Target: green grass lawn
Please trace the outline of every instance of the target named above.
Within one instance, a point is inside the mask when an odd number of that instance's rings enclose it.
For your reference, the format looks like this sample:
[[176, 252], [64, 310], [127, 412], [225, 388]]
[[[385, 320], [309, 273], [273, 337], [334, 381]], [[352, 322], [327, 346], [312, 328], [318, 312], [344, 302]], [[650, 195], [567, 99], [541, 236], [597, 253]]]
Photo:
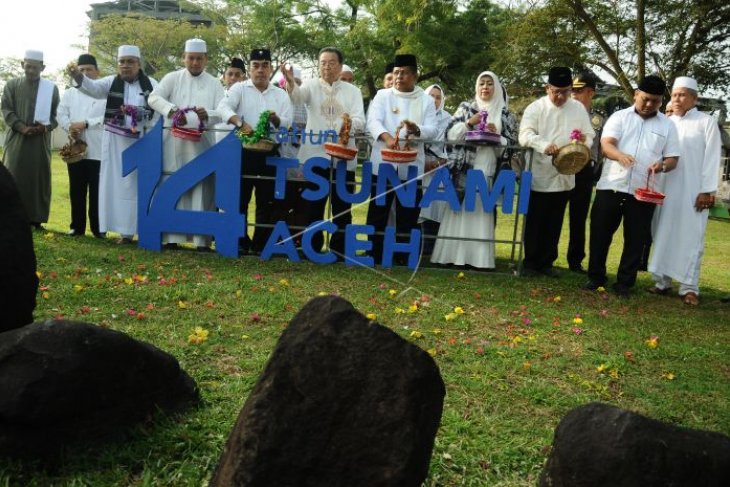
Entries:
[[[564, 271], [559, 279], [514, 277], [504, 273], [466, 273], [444, 270], [375, 270], [290, 263], [280, 258], [265, 262], [252, 257], [232, 259], [186, 251], [156, 253], [91, 238], [65, 238], [69, 217], [67, 182], [64, 164], [55, 160], [52, 212], [46, 231], [34, 233], [41, 283], [36, 320], [58, 317], [95, 323], [127, 333], [173, 354], [198, 383], [203, 400], [199, 407], [175, 418], [162, 418], [140, 427], [127, 442], [72, 453], [53, 474], [34, 467], [0, 462], [0, 484], [97, 486], [142, 485], [201, 486], [208, 480], [236, 417], [288, 321], [305, 302], [322, 293], [336, 293], [351, 301], [361, 312], [377, 314], [377, 320], [433, 354], [448, 389], [427, 486], [533, 486], [549, 451], [555, 426], [568, 410], [591, 401], [603, 401], [680, 425], [730, 434], [730, 306], [718, 300], [729, 291], [730, 223], [710, 221], [701, 284], [703, 295], [699, 308], [685, 307], [677, 297], [655, 297], [641, 291], [651, 283], [647, 274], [641, 273], [634, 298], [620, 302], [611, 294], [579, 291], [583, 278]], [[209, 331], [208, 340], [194, 345], [187, 340], [196, 326]], [[621, 241], [619, 233], [609, 263], [609, 272], [615, 272]], [[500, 215], [501, 232], [509, 231], [509, 218]], [[565, 267], [565, 238], [558, 266]], [[498, 256], [509, 256], [509, 248], [499, 248]], [[655, 349], [646, 343], [653, 336], [658, 337]]]

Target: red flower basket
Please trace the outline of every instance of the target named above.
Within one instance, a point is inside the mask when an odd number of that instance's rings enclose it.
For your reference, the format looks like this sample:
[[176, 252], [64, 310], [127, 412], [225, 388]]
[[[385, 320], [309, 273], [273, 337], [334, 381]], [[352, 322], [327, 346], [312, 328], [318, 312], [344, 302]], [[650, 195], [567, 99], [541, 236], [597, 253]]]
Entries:
[[402, 122], [396, 129], [395, 134], [394, 149], [389, 149], [385, 148], [381, 149], [381, 156], [384, 161], [394, 163], [410, 163], [416, 160], [418, 153], [410, 148], [408, 137], [406, 139], [403, 149], [400, 148], [399, 141], [399, 135], [400, 129], [405, 125]]
[[660, 205], [662, 205], [665, 198], [665, 194], [650, 189], [649, 182], [653, 172], [649, 170], [647, 177], [647, 182], [645, 188], [637, 188], [635, 191], [635, 198], [639, 201]]
[[202, 120], [199, 120], [199, 124], [197, 129], [181, 127], [179, 126], [184, 114], [195, 110], [195, 107], [189, 107], [180, 109], [173, 115], [171, 132], [174, 137], [195, 142], [200, 142], [204, 129], [204, 125]]

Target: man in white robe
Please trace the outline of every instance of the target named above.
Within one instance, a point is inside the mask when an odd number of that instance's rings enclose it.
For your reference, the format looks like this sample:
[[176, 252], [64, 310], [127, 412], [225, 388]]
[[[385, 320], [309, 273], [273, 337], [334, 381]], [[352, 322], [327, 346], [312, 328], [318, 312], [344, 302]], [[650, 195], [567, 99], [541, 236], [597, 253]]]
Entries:
[[[208, 61], [206, 42], [200, 39], [191, 39], [186, 42], [183, 57], [184, 68], [164, 76], [149, 98], [149, 105], [164, 118], [165, 129], [163, 136], [163, 172], [166, 176], [175, 172], [216, 143], [213, 132], [204, 131], [199, 141], [187, 140], [175, 136], [170, 129], [177, 119], [177, 126], [195, 130], [199, 129], [201, 123], [204, 128], [215, 124], [220, 121], [216, 108], [224, 96], [224, 91], [218, 79], [204, 71]], [[177, 208], [187, 210], [211, 211], [215, 210], [214, 191], [214, 176], [210, 176], [182, 196], [178, 202]], [[164, 234], [162, 243], [174, 245], [192, 240], [199, 251], [208, 251], [211, 239], [209, 235], [197, 235], [190, 237], [180, 234]]]
[[[321, 144], [311, 144], [311, 137], [307, 141], [306, 134], [325, 132], [331, 130], [338, 134], [343, 124], [343, 115], [347, 114], [351, 120], [350, 135], [365, 128], [364, 106], [361, 91], [355, 86], [340, 79], [343, 57], [341, 51], [332, 47], [326, 47], [319, 51], [319, 79], [311, 79], [304, 82], [300, 86], [295, 82], [296, 74], [291, 68], [287, 70], [285, 64], [282, 69], [287, 81], [286, 88], [294, 105], [306, 105], [307, 111], [305, 136], [299, 149], [298, 157], [301, 164], [313, 157], [331, 158], [324, 151], [324, 138]], [[344, 230], [352, 221], [351, 204], [341, 199], [337, 193], [334, 174], [327, 169], [315, 168], [314, 172], [331, 181], [330, 190], [330, 202], [333, 216], [332, 220], [339, 229], [331, 238], [329, 246], [340, 258], [344, 255]], [[326, 198], [309, 202], [308, 224], [325, 218]], [[358, 160], [354, 159], [347, 162], [347, 179], [348, 191], [354, 194], [355, 172]], [[321, 250], [323, 243], [322, 233], [317, 233], [312, 241], [313, 248], [317, 251]], [[347, 147], [356, 149], [354, 137], [350, 137]], [[339, 161], [335, 159], [333, 169]]]
[[677, 170], [665, 175], [665, 199], [663, 205], [658, 207], [654, 217], [653, 248], [648, 267], [655, 281], [655, 286], [649, 289], [650, 293], [663, 295], [671, 292], [672, 279], [679, 281], [679, 294], [685, 304], [698, 305], [699, 289], [698, 285], [701, 262], [704, 250], [704, 237], [708, 219], [709, 209], [713, 204], [718, 185], [719, 166], [721, 155], [721, 138], [717, 123], [713, 117], [696, 109], [698, 98], [698, 88], [695, 80], [688, 77], [678, 77], [674, 82], [671, 102], [673, 114], [670, 118], [677, 128], [682, 162], [677, 166]]
[[[371, 194], [366, 224], [374, 226], [376, 234], [372, 236], [372, 256], [377, 264], [382, 261], [383, 245], [383, 233], [388, 222], [389, 209], [395, 198], [396, 230], [397, 234], [410, 235], [411, 230], [417, 228], [420, 211], [419, 204], [422, 196], [421, 179], [424, 172], [425, 158], [424, 146], [421, 142], [415, 145], [417, 156], [415, 162], [394, 164], [382, 160], [381, 150], [385, 148], [391, 149], [395, 148], [395, 131], [403, 123], [404, 127], [400, 129], [400, 139], [404, 140], [407, 134], [422, 139], [434, 139], [437, 135], [437, 126], [436, 109], [432, 98], [416, 85], [418, 74], [416, 56], [408, 54], [401, 54], [396, 56], [394, 63], [394, 84], [392, 88], [379, 90], [369, 106], [367, 118], [367, 128], [374, 141], [371, 156], [373, 172]], [[415, 207], [405, 207], [391, 190], [385, 196], [385, 206], [376, 203], [378, 174], [381, 164], [394, 166], [402, 183], [407, 183], [409, 167], [417, 166], [417, 185]], [[409, 240], [409, 237], [401, 237], [397, 241]], [[388, 189], [393, 189], [389, 183]]]
[[[155, 119], [146, 100], [157, 85], [157, 81], [145, 75], [141, 67], [141, 54], [138, 46], [124, 45], [118, 48], [118, 74], [94, 80], [85, 76], [74, 66], [69, 67], [69, 72], [80, 91], [96, 98], [107, 99], [105, 117], [107, 124], [114, 124], [129, 131], [138, 130], [143, 137], [146, 130], [154, 125]], [[110, 132], [107, 125], [102, 137], [102, 148], [99, 191], [99, 232], [104, 233], [110, 231], [120, 234], [119, 243], [132, 243], [132, 238], [137, 232], [137, 171], [133, 172], [127, 176], [122, 177], [122, 153], [139, 139]], [[129, 114], [115, 120], [123, 106], [133, 106], [137, 114], [134, 121]]]

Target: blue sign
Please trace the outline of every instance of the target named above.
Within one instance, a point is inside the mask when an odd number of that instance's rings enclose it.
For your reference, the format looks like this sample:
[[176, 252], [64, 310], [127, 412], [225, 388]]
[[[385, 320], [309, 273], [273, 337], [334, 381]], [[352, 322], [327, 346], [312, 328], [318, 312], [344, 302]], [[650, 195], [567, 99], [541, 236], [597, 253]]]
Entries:
[[[241, 145], [233, 132], [168, 177], [162, 179], [162, 119], [151, 130], [123, 153], [123, 177], [138, 170], [138, 224], [139, 246], [149, 250], [160, 251], [163, 233], [210, 235], [215, 238], [217, 252], [228, 257], [238, 257], [238, 242], [246, 233], [246, 216], [239, 213], [241, 169]], [[492, 212], [501, 196], [503, 213], [512, 214], [517, 184], [515, 172], [507, 170], [500, 171], [491, 189], [483, 172], [478, 170], [467, 170], [463, 206], [466, 211], [474, 211], [478, 197], [484, 212]], [[388, 183], [396, 187], [395, 195], [405, 207], [415, 207], [417, 184], [417, 166], [408, 166], [408, 183], [401, 182], [394, 165], [380, 164], [376, 194], [383, 195]], [[426, 188], [418, 206], [424, 208], [436, 201], [444, 201], [455, 211], [460, 211], [462, 206], [446, 166], [432, 172], [432, 183]], [[394, 253], [408, 254], [408, 268], [416, 268], [420, 251], [420, 230], [413, 229], [408, 242], [396, 242], [395, 228], [387, 226], [384, 237], [382, 267], [392, 267]], [[358, 251], [369, 251], [373, 244], [369, 241], [357, 240], [359, 235], [373, 235], [376, 229], [369, 225], [350, 224], [344, 229], [346, 265], [362, 265], [371, 267], [376, 264], [371, 256], [359, 255]], [[219, 211], [195, 211], [176, 209], [180, 197], [210, 175], [215, 175], [215, 203]], [[362, 164], [362, 180], [358, 193], [350, 193], [346, 185], [347, 167], [343, 160], [335, 168], [336, 192], [344, 201], [355, 204], [365, 202], [369, 197], [372, 178], [372, 164], [369, 160]], [[261, 254], [263, 261], [277, 254], [287, 256], [291, 261], [298, 262], [300, 258], [286, 221], [278, 221]], [[302, 197], [311, 202], [327, 198], [330, 186], [328, 180], [314, 173], [313, 168], [328, 168], [331, 160], [314, 156], [303, 163], [304, 178], [316, 187], [302, 191]], [[339, 229], [332, 221], [319, 221], [307, 226], [302, 235], [301, 248], [307, 259], [320, 264], [329, 264], [338, 260], [333, 253], [316, 251], [312, 246], [312, 237], [319, 232], [331, 233]], [[266, 163], [276, 168], [275, 199], [285, 199], [287, 169], [298, 167], [299, 161], [291, 158], [269, 157]], [[517, 214], [527, 214], [532, 174], [526, 171], [521, 174]], [[385, 197], [377, 196], [376, 205], [385, 205]]]

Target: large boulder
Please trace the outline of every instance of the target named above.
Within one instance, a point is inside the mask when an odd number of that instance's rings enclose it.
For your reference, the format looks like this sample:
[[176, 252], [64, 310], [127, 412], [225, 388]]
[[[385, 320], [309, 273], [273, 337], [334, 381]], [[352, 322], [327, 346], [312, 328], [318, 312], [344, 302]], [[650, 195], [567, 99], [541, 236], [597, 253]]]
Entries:
[[193, 380], [182, 370], [174, 357], [146, 343], [138, 341], [122, 333], [84, 323], [64, 321], [46, 321], [0, 334], [0, 455], [21, 458], [54, 458], [67, 446], [75, 443], [86, 445], [121, 436], [127, 429], [152, 416], [160, 410], [170, 412], [179, 410], [198, 401], [198, 390]]
[[694, 487], [727, 486], [730, 478], [730, 438], [718, 433], [680, 427], [659, 421], [605, 404], [591, 403], [571, 410], [561, 421], [556, 430], [552, 450], [539, 482], [541, 487], [681, 487]]
[[12, 176], [2, 164], [0, 164], [0, 311], [0, 332], [20, 327], [33, 322], [33, 311], [36, 305], [36, 295], [38, 287], [38, 279], [36, 273], [36, 264], [31, 227], [24, 207]]
[[440, 423], [445, 389], [436, 363], [426, 352], [400, 337], [389, 329], [368, 320], [343, 299], [331, 297], [313, 299], [296, 315], [282, 335], [265, 369], [243, 407], [214, 473], [210, 486], [285, 487], [312, 487], [333, 486], [366, 487], [391, 486], [420, 487], [426, 477], [435, 436]]

